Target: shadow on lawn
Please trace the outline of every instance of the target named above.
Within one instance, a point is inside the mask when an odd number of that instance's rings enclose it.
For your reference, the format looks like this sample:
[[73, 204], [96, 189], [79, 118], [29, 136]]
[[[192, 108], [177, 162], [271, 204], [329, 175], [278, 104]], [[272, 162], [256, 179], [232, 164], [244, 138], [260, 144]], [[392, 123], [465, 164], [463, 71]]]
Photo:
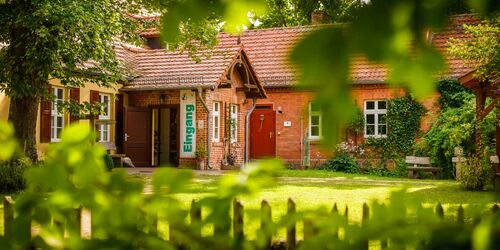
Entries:
[[499, 200], [492, 191], [465, 191], [458, 183], [455, 185], [439, 185], [439, 184], [426, 188], [411, 190], [407, 193], [408, 198], [413, 199], [419, 200], [423, 203], [432, 203], [434, 204], [439, 202], [443, 204], [457, 205], [476, 205], [485, 204], [496, 203], [500, 202], [500, 198]]

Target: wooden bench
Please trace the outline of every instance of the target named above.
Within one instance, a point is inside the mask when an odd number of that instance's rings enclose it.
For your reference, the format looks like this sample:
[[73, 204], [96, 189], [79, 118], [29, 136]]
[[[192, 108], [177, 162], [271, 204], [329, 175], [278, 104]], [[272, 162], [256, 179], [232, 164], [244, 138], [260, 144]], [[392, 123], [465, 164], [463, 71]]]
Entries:
[[417, 177], [416, 173], [419, 172], [429, 172], [433, 174], [434, 178], [438, 178], [440, 174], [441, 170], [440, 168], [431, 166], [430, 159], [429, 157], [425, 157], [407, 156], [405, 160], [406, 164], [408, 164], [407, 168], [408, 172], [408, 177], [411, 178], [415, 178]]

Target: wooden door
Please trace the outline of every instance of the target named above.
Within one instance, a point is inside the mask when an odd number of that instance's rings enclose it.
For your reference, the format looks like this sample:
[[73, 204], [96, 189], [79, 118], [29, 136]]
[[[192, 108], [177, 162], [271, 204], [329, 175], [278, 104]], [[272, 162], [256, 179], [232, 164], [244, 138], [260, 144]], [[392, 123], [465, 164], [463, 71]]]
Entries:
[[151, 110], [148, 108], [141, 108], [129, 107], [125, 108], [124, 117], [124, 152], [128, 158], [129, 156], [136, 167], [151, 167], [152, 152], [151, 137]]
[[265, 109], [255, 109], [252, 113], [250, 120], [250, 159], [256, 159], [268, 157], [275, 157], [276, 153], [276, 114], [274, 110], [270, 107]]

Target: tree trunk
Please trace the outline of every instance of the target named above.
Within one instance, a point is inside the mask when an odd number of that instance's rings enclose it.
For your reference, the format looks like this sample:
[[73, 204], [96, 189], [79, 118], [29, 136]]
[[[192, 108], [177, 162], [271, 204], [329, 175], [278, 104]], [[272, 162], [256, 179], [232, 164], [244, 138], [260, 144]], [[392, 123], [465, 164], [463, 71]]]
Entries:
[[15, 134], [24, 153], [28, 157], [34, 162], [38, 162], [38, 157], [36, 145], [36, 130], [38, 110], [38, 105], [40, 102], [40, 97], [36, 96], [37, 97], [27, 97], [11, 99], [9, 113], [9, 120], [13, 123], [15, 130]]
[[482, 133], [482, 127], [484, 118], [483, 115], [483, 109], [484, 111], [486, 97], [483, 88], [480, 88], [476, 94], [476, 122], [475, 137], [476, 157], [480, 160], [483, 156], [483, 152]]

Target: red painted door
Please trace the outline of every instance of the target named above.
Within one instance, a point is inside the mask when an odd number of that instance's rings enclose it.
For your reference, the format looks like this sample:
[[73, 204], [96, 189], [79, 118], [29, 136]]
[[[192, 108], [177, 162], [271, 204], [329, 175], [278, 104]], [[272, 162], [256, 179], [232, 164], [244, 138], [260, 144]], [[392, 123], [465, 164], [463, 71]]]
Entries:
[[124, 152], [128, 158], [129, 156], [136, 167], [151, 167], [152, 150], [151, 139], [151, 110], [148, 108], [141, 108], [129, 107], [125, 108], [124, 117]]
[[276, 115], [275, 111], [270, 108], [268, 109], [255, 109], [252, 113], [250, 120], [250, 158], [255, 159], [269, 157], [275, 157], [276, 153]]

